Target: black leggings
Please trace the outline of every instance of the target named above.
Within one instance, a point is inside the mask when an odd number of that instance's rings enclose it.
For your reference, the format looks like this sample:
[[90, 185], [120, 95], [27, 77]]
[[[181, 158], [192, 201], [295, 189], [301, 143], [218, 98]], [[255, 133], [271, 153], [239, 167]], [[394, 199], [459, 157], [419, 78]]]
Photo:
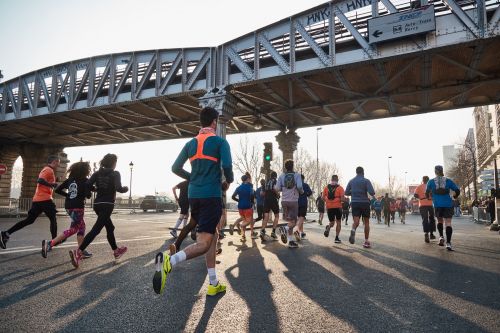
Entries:
[[83, 252], [86, 248], [95, 238], [101, 231], [104, 226], [106, 229], [107, 235], [107, 239], [112, 250], [116, 250], [117, 246], [114, 234], [114, 230], [115, 228], [112, 222], [111, 217], [114, 207], [114, 205], [110, 204], [98, 204], [94, 206], [94, 210], [98, 216], [96, 222], [89, 233], [85, 236], [83, 241], [79, 248]]
[[426, 233], [436, 231], [435, 219], [434, 214], [434, 210], [433, 206], [421, 206], [419, 209], [422, 219], [423, 231]]
[[6, 231], [11, 234], [33, 223], [38, 218], [41, 213], [45, 213], [45, 215], [49, 218], [50, 222], [50, 230], [52, 238], [53, 239], [57, 237], [57, 224], [56, 215], [57, 211], [54, 203], [51, 199], [46, 201], [32, 202], [32, 206], [28, 213], [27, 218], [17, 223], [8, 230]]
[[258, 216], [257, 217], [254, 221], [255, 222], [257, 222], [263, 219], [264, 211], [264, 206], [262, 205], [257, 205], [257, 212]]
[[195, 228], [197, 224], [196, 220], [194, 220], [191, 216], [191, 218], [188, 224], [182, 228], [182, 229], [178, 237], [175, 242], [176, 249], [179, 250], [181, 246], [183, 241], [191, 231]]

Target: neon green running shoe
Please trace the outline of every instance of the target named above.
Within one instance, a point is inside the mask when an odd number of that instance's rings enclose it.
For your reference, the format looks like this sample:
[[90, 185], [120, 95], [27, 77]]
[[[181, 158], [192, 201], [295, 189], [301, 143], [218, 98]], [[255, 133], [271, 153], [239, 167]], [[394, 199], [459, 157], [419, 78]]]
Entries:
[[207, 292], [208, 297], [209, 296], [214, 296], [218, 294], [218, 293], [222, 293], [226, 291], [226, 286], [222, 284], [220, 282], [215, 286], [209, 284]]
[[158, 294], [162, 294], [166, 283], [167, 275], [171, 272], [172, 268], [170, 262], [170, 256], [166, 253], [158, 252], [155, 258], [155, 263], [156, 271], [153, 278], [153, 287], [154, 291]]

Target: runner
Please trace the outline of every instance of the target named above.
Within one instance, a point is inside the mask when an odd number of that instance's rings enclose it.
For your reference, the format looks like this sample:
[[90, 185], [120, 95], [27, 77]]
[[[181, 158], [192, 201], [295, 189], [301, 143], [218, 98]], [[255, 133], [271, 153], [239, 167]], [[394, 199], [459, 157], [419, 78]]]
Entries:
[[108, 242], [111, 247], [115, 259], [119, 259], [127, 250], [127, 247], [117, 247], [116, 240], [114, 234], [114, 226], [111, 219], [111, 215], [113, 211], [116, 197], [116, 192], [123, 193], [128, 192], [128, 186], [121, 186], [121, 177], [119, 172], [115, 170], [117, 162], [117, 156], [114, 154], [106, 154], [100, 162], [100, 167], [98, 171], [93, 174], [87, 182], [87, 187], [91, 188], [95, 185], [97, 192], [94, 202], [94, 210], [97, 215], [97, 220], [89, 233], [84, 238], [82, 242], [77, 249], [69, 251], [71, 261], [74, 267], [78, 268], [81, 259], [86, 248], [102, 230], [102, 228], [106, 228]]
[[250, 232], [252, 240], [258, 237], [254, 235], [253, 230], [253, 214], [254, 192], [252, 185], [249, 181], [249, 179], [246, 174], [241, 177], [242, 184], [238, 186], [232, 196], [232, 199], [238, 203], [238, 208], [240, 216], [243, 220], [243, 224], [241, 225], [242, 231], [241, 241], [244, 242], [246, 241], [246, 228], [249, 224], [251, 229]]
[[384, 224], [386, 224], [389, 228], [390, 226], [390, 201], [389, 194], [385, 192], [385, 196], [381, 199], [381, 205], [383, 210], [384, 216]]
[[401, 198], [400, 204], [399, 206], [400, 222], [403, 224], [405, 224], [405, 220], [407, 208], [407, 202], [405, 198]]
[[319, 215], [318, 221], [319, 225], [322, 225], [322, 221], [324, 216], [325, 208], [325, 203], [322, 197], [322, 193], [320, 193], [316, 199], [316, 204]]
[[[90, 190], [87, 188], [86, 183], [90, 174], [91, 170], [90, 164], [87, 162], [78, 162], [71, 165], [67, 172], [69, 177], [55, 189], [55, 192], [60, 195], [65, 197], [65, 208], [71, 220], [70, 228], [66, 230], [61, 234], [52, 240], [42, 240], [42, 254], [43, 258], [47, 258], [47, 253], [54, 247], [76, 233], [78, 246], [82, 244], [85, 232], [84, 212], [85, 204], [85, 199], [91, 197]], [[83, 258], [90, 258], [92, 254], [84, 250], [83, 254]], [[64, 191], [66, 188], [68, 191]]]
[[323, 191], [323, 198], [324, 198], [327, 210], [327, 214], [329, 221], [329, 225], [327, 225], [323, 235], [328, 238], [330, 230], [336, 222], [336, 234], [334, 242], [337, 243], [341, 243], [339, 236], [341, 230], [342, 212], [342, 205], [345, 200], [344, 197], [344, 191], [343, 187], [338, 184], [338, 176], [334, 174], [331, 178], [331, 183], [326, 186]]
[[369, 226], [370, 210], [370, 201], [367, 195], [367, 193], [373, 197], [375, 196], [375, 192], [370, 181], [364, 177], [364, 169], [361, 167], [356, 167], [356, 177], [350, 180], [346, 188], [345, 195], [351, 196], [351, 205], [352, 209], [353, 223], [349, 241], [351, 244], [355, 244], [355, 236], [356, 230], [359, 225], [360, 217], [363, 217], [364, 226], [365, 242], [363, 243], [363, 247], [368, 248], [372, 247], [369, 241], [370, 224]]
[[265, 185], [266, 183], [264, 179], [260, 179], [260, 185], [255, 192], [255, 196], [257, 211], [257, 217], [254, 221], [254, 223], [263, 220], [264, 214], [264, 195], [265, 189], [264, 191]]
[[381, 215], [382, 207], [381, 198], [375, 198], [375, 200], [373, 204], [377, 220], [377, 224], [380, 224], [381, 222]]
[[298, 202], [299, 194], [303, 194], [302, 181], [300, 176], [301, 175], [293, 171], [294, 165], [293, 160], [285, 160], [285, 172], [279, 176], [275, 189], [283, 193], [281, 202], [283, 211], [283, 217], [288, 223], [287, 228], [283, 227], [280, 228], [281, 235], [281, 239], [284, 244], [288, 243], [289, 248], [297, 248], [298, 246], [297, 242], [293, 240], [293, 229], [296, 225], [298, 213]]
[[9, 229], [0, 233], [0, 246], [2, 249], [6, 249], [6, 244], [13, 233], [33, 223], [43, 211], [50, 221], [50, 230], [52, 238], [53, 239], [57, 237], [57, 232], [56, 207], [52, 199], [53, 189], [57, 187], [55, 174], [54, 171], [60, 164], [60, 158], [54, 155], [48, 156], [47, 165], [42, 170], [38, 176], [35, 194], [32, 200], [32, 205], [28, 213], [27, 218], [17, 223]]
[[348, 225], [348, 220], [350, 208], [351, 206], [349, 198], [345, 197], [344, 203], [343, 201], [342, 204], [342, 220], [346, 219], [345, 220], [345, 225]]
[[[188, 192], [189, 180], [184, 180], [172, 188], [172, 191], [176, 201], [179, 205], [180, 209], [180, 214], [178, 219], [173, 229], [170, 233], [174, 239], [177, 238], [177, 230], [182, 222], [184, 228], [185, 227], [189, 216], [189, 209]], [[177, 196], [176, 189], [179, 189], [179, 196]]]
[[429, 180], [429, 176], [423, 176], [422, 183], [415, 190], [414, 197], [419, 200], [419, 211], [422, 218], [422, 223], [424, 235], [424, 240], [426, 243], [430, 243], [430, 239], [434, 239], [436, 238], [433, 232], [435, 228], [434, 207], [433, 209], [432, 199], [428, 199], [426, 196], [426, 192], [427, 184]]
[[303, 227], [306, 215], [307, 215], [308, 201], [308, 197], [310, 197], [313, 193], [309, 185], [303, 181], [305, 177], [301, 173], [301, 178], [303, 186], [303, 193], [300, 194], [298, 200], [298, 218], [297, 229], [294, 233], [296, 240], [299, 241], [305, 238], [306, 234], [304, 232]]
[[392, 198], [389, 199], [390, 205], [390, 218], [393, 224], [395, 223], [395, 214], [398, 207], [397, 208], [396, 200]]
[[279, 194], [275, 189], [277, 182], [277, 172], [271, 171], [270, 178], [267, 182], [265, 187], [264, 208], [264, 218], [260, 235], [261, 240], [264, 242], [266, 241], [266, 228], [271, 216], [271, 212], [275, 213], [274, 214], [274, 218], [272, 230], [271, 234], [271, 238], [275, 240], [277, 239], [276, 230], [279, 220], [279, 202], [278, 204]]
[[[190, 180], [188, 194], [192, 218], [198, 222], [196, 243], [189, 246], [171, 256], [166, 252], [159, 252], [155, 258], [156, 271], [153, 278], [153, 290], [159, 294], [163, 293], [168, 275], [181, 262], [204, 255], [209, 279], [207, 295], [213, 296], [226, 290], [226, 286], [219, 282], [216, 275], [215, 264], [217, 237], [216, 231], [222, 215], [222, 188], [227, 189], [227, 184], [233, 181], [232, 163], [230, 149], [228, 142], [215, 134], [218, 120], [218, 113], [214, 108], [206, 107], [200, 113], [200, 122], [202, 127], [197, 137], [187, 142], [172, 166], [172, 171], [181, 177]], [[183, 166], [189, 158], [191, 165], [191, 173], [184, 170]], [[226, 181], [222, 182], [221, 168], [222, 168]]]
[[443, 229], [443, 221], [446, 226], [446, 247], [449, 251], [453, 251], [451, 243], [452, 233], [452, 228], [451, 224], [454, 211], [452, 199], [450, 195], [450, 191], [454, 191], [453, 198], [457, 199], [460, 194], [460, 190], [454, 182], [450, 179], [445, 177], [443, 172], [443, 168], [440, 164], [434, 167], [436, 176], [434, 179], [428, 181], [426, 189], [426, 198], [428, 198], [431, 193], [436, 216], [438, 221], [437, 228], [440, 235], [439, 242], [439, 246], [444, 246]]

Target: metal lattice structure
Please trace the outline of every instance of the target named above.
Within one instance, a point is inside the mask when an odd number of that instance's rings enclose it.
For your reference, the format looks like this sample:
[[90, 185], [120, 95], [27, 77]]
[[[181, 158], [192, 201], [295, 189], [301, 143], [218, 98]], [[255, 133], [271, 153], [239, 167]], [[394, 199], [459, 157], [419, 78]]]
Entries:
[[[174, 138], [192, 136], [198, 124], [199, 98], [216, 88], [230, 92], [237, 100], [237, 109], [228, 127], [228, 133], [253, 131], [256, 119], [262, 120], [265, 131], [413, 114], [500, 102], [500, 65], [498, 54], [500, 47], [500, 0], [457, 1], [445, 0], [423, 2], [392, 0], [349, 0], [330, 2], [278, 22], [216, 47], [168, 50], [157, 50], [112, 54], [73, 61], [33, 72], [0, 84], [0, 140], [7, 142], [35, 142], [43, 137], [45, 142], [67, 146]], [[369, 43], [368, 20], [396, 13], [412, 13], [421, 6], [434, 6], [436, 31], [378, 43]]]

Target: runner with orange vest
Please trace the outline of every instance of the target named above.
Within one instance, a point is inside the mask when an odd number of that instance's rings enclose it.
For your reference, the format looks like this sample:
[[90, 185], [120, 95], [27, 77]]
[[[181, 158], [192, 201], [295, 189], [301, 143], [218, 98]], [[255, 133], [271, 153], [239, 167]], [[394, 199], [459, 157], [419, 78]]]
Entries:
[[[160, 295], [164, 290], [167, 276], [178, 263], [203, 255], [205, 256], [209, 280], [207, 295], [213, 296], [226, 290], [226, 286], [218, 281], [215, 270], [216, 245], [218, 237], [217, 227], [222, 215], [222, 188], [227, 189], [227, 184], [233, 181], [232, 163], [230, 149], [228, 142], [215, 134], [219, 115], [215, 109], [207, 107], [200, 112], [200, 122], [202, 127], [197, 136], [186, 143], [172, 167], [172, 171], [182, 178], [189, 180], [188, 195], [192, 217], [197, 223], [197, 238], [195, 243], [176, 253], [171, 256], [166, 252], [159, 252], [155, 258], [156, 271], [153, 278], [153, 290]], [[183, 169], [184, 164], [189, 159], [191, 163], [191, 173]], [[222, 184], [222, 168], [226, 181]]]

